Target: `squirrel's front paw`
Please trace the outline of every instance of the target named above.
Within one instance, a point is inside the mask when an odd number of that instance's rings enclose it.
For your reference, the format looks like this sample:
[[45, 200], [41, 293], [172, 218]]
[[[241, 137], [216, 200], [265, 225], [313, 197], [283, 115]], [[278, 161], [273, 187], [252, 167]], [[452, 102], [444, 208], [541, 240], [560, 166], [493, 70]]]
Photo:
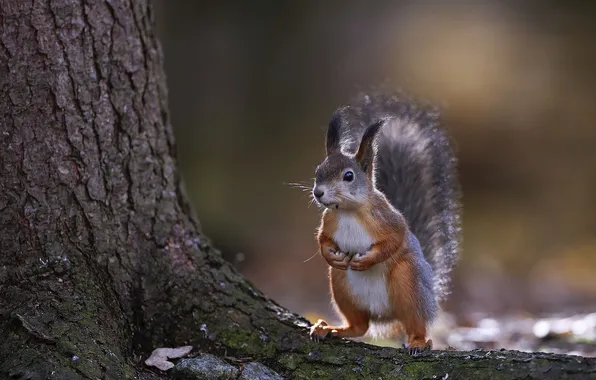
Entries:
[[327, 261], [329, 265], [335, 268], [342, 270], [347, 270], [350, 261], [350, 257], [344, 252], [343, 252], [329, 248], [329, 255]]
[[316, 342], [318, 342], [324, 339], [329, 335], [330, 331], [331, 330], [327, 329], [328, 325], [324, 320], [319, 319], [313, 326], [311, 326], [309, 334], [310, 335], [310, 339]]
[[365, 252], [363, 253], [356, 253], [353, 257], [349, 263], [350, 268], [357, 271], [363, 271], [368, 269], [374, 265], [374, 263], [370, 258], [368, 254], [370, 252]]

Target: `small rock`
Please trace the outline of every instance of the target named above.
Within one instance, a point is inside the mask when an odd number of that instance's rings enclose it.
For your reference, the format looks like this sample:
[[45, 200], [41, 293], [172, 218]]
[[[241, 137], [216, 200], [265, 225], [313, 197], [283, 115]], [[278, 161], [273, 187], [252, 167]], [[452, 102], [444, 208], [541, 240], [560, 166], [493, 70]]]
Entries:
[[172, 373], [176, 379], [193, 380], [230, 379], [235, 378], [238, 374], [238, 369], [230, 365], [213, 355], [207, 354], [202, 354], [194, 358], [183, 359], [178, 362], [173, 369]]
[[277, 373], [271, 369], [259, 363], [255, 362], [247, 363], [243, 368], [241, 375], [239, 379], [242, 380], [283, 380], [284, 378]]

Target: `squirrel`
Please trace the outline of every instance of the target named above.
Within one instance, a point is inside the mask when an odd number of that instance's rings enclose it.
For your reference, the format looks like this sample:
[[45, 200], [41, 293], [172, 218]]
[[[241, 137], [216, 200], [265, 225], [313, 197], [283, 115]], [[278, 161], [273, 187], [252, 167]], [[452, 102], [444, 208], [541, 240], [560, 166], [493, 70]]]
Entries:
[[391, 333], [405, 333], [406, 338], [403, 347], [413, 356], [432, 349], [432, 341], [427, 338], [427, 330], [438, 312], [440, 303], [449, 294], [450, 273], [457, 260], [460, 243], [460, 190], [456, 172], [456, 160], [445, 132], [438, 128], [438, 111], [423, 107], [401, 93], [382, 91], [360, 94], [351, 105], [337, 109], [329, 122], [326, 135], [326, 158], [316, 167], [312, 196], [324, 210], [317, 233], [319, 252], [329, 265], [329, 279], [333, 304], [345, 322], [340, 326], [332, 326], [319, 319], [310, 329], [310, 338], [316, 341], [326, 337], [356, 338], [365, 335], [372, 325], [389, 324]]

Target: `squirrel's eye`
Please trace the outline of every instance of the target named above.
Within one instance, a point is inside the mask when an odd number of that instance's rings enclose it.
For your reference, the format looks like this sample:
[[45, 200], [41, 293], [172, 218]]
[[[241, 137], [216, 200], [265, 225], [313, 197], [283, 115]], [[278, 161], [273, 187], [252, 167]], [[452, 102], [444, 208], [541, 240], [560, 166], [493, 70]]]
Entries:
[[344, 181], [351, 182], [354, 178], [354, 173], [352, 171], [348, 171], [344, 174], [343, 179]]

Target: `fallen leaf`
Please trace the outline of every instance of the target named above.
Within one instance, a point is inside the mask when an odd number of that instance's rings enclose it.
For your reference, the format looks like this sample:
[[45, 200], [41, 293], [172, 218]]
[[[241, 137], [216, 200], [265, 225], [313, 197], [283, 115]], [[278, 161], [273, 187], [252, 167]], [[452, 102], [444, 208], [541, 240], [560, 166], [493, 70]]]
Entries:
[[158, 348], [154, 350], [149, 358], [144, 363], [149, 366], [154, 366], [163, 371], [166, 371], [174, 367], [173, 363], [167, 360], [168, 359], [180, 358], [185, 356], [192, 350], [193, 346], [185, 346], [177, 348]]

